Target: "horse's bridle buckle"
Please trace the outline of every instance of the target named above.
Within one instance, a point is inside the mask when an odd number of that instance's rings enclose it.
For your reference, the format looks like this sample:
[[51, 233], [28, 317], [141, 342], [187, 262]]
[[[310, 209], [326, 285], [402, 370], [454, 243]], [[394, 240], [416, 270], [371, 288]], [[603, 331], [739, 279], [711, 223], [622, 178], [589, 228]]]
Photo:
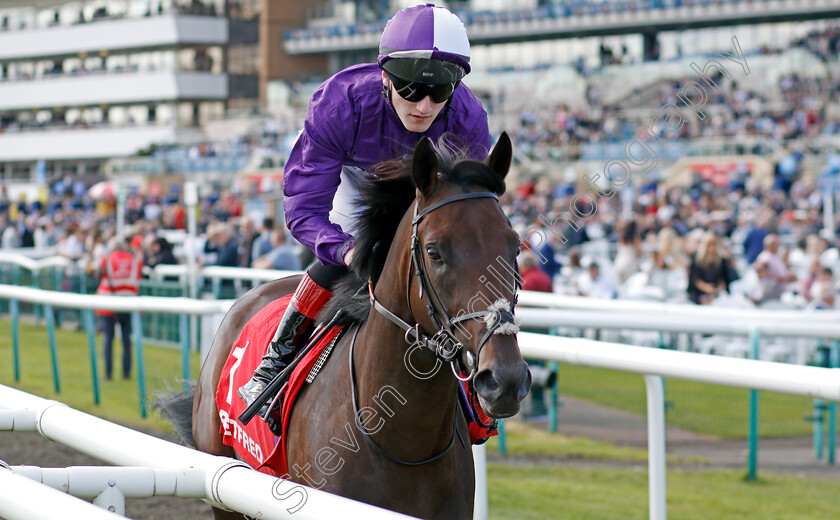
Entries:
[[463, 345], [444, 329], [440, 329], [430, 340], [437, 356], [445, 362], [450, 362], [456, 357], [463, 347]]
[[[422, 335], [420, 331], [420, 325], [416, 324], [414, 327], [410, 327], [406, 329], [405, 333], [404, 338], [407, 344], [412, 345], [420, 342]], [[409, 338], [413, 335], [413, 339]]]

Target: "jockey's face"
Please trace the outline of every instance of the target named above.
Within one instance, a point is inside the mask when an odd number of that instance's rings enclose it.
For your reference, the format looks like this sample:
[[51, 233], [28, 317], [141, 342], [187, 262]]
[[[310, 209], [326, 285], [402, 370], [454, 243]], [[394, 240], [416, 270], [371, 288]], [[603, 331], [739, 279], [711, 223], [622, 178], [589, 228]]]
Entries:
[[399, 95], [383, 70], [382, 76], [384, 86], [391, 90], [391, 98], [392, 104], [399, 118], [407, 130], [414, 132], [423, 132], [427, 131], [438, 115], [442, 111], [446, 104], [446, 100], [440, 103], [435, 103], [429, 95], [416, 102], [411, 102], [406, 100]]

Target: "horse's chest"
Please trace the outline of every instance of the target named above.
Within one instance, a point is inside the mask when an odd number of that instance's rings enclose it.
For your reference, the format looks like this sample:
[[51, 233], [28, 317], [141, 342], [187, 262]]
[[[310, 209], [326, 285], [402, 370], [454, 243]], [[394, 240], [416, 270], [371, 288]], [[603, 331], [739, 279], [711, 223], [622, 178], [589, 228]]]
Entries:
[[[456, 438], [453, 449], [440, 460], [417, 467], [404, 466], [388, 460], [372, 446], [356, 419], [351, 398], [346, 346], [339, 345], [313, 383], [305, 385], [293, 410], [290, 422], [287, 454], [291, 479], [333, 493], [422, 518], [458, 519], [472, 517], [474, 486], [471, 446], [464, 447]], [[379, 414], [390, 421], [400, 417], [398, 413], [391, 419], [382, 409]], [[466, 424], [461, 421], [459, 430], [466, 431]], [[381, 440], [387, 429], [374, 437]], [[409, 439], [405, 443], [416, 442]], [[400, 447], [399, 443], [390, 447]]]

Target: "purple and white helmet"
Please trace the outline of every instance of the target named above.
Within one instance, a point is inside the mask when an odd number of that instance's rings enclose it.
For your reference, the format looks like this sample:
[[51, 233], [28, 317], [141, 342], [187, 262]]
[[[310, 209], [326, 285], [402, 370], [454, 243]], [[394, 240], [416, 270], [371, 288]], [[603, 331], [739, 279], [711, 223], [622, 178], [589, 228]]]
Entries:
[[378, 62], [381, 68], [389, 74], [408, 81], [430, 84], [457, 83], [470, 71], [470, 46], [465, 27], [458, 17], [446, 9], [431, 4], [413, 6], [399, 11], [388, 22], [380, 39]]

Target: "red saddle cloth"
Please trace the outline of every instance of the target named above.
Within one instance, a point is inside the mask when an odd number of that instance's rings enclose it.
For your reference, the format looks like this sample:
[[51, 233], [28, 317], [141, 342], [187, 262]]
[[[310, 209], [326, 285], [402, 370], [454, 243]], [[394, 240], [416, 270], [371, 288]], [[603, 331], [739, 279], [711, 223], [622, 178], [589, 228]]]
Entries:
[[248, 322], [234, 345], [222, 371], [215, 396], [220, 418], [224, 444], [232, 446], [244, 461], [259, 471], [270, 475], [283, 477], [288, 474], [285, 439], [290, 415], [296, 396], [313, 366], [323, 350], [341, 330], [339, 326], [327, 332], [321, 341], [307, 353], [294, 370], [289, 380], [282, 408], [282, 437], [276, 437], [260, 417], [256, 416], [245, 426], [237, 418], [247, 407], [236, 391], [249, 381], [261, 359], [291, 298], [290, 294], [272, 302], [261, 310]]

